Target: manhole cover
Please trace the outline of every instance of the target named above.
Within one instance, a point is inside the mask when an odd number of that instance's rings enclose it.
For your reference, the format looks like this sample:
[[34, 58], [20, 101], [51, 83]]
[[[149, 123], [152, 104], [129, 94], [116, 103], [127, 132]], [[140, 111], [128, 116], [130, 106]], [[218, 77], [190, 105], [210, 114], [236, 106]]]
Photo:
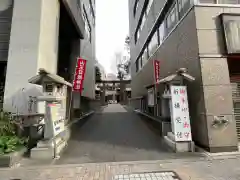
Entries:
[[153, 172], [139, 173], [129, 174], [115, 175], [113, 178], [113, 180], [181, 180], [180, 178], [175, 172], [171, 171], [162, 171], [160, 172]]

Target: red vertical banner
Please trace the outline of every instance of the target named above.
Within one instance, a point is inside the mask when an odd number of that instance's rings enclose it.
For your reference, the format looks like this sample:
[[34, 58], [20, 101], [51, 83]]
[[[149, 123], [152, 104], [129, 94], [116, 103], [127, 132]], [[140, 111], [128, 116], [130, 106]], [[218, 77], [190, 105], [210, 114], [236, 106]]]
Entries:
[[160, 61], [156, 60], [153, 61], [154, 65], [154, 74], [155, 82], [153, 83], [157, 83], [160, 79]]
[[77, 60], [77, 64], [76, 66], [74, 79], [73, 84], [73, 91], [75, 91], [81, 93], [83, 88], [83, 83], [85, 78], [86, 66], [87, 61], [85, 59], [79, 58]]

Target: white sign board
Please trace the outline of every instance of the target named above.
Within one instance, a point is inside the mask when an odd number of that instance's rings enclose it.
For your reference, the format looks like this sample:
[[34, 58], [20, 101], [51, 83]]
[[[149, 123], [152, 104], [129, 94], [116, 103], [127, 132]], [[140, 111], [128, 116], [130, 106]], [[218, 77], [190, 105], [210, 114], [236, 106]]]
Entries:
[[64, 116], [63, 118], [61, 110], [61, 105], [59, 104], [49, 104], [50, 112], [52, 123], [53, 132], [53, 136], [55, 136], [62, 132], [63, 130], [64, 132], [65, 127]]
[[148, 89], [148, 106], [154, 106], [154, 89], [152, 88], [150, 89]]
[[172, 119], [173, 129], [175, 137], [175, 141], [192, 141], [191, 127], [190, 122], [189, 111], [187, 94], [187, 90], [186, 86], [171, 86], [171, 98], [172, 96], [171, 103], [171, 109]]

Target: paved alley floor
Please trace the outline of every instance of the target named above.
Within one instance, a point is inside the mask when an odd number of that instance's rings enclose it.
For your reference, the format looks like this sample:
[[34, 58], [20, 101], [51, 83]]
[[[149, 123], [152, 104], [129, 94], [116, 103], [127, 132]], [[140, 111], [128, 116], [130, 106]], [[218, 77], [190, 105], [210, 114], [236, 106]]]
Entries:
[[[129, 161], [150, 160], [159, 160], [179, 157], [180, 158], [184, 158], [183, 154], [179, 155], [168, 151], [159, 134], [150, 127], [148, 123], [135, 113], [119, 104], [110, 104], [101, 111], [97, 112], [83, 123], [81, 122], [73, 126], [71, 139], [69, 142], [67, 150], [63, 153], [60, 159], [55, 162], [55, 164], [69, 164], [109, 162]], [[185, 156], [191, 156], [188, 152]]]
[[73, 126], [72, 132], [72, 136], [67, 149], [60, 159], [55, 161], [55, 165], [51, 163], [47, 164], [22, 166], [10, 168], [0, 168], [0, 180], [240, 180], [240, 154], [213, 155], [197, 154], [177, 154], [168, 152], [161, 140], [157, 132], [152, 129], [148, 122], [126, 108], [118, 104], [114, 104], [106, 107], [89, 118], [79, 122]]

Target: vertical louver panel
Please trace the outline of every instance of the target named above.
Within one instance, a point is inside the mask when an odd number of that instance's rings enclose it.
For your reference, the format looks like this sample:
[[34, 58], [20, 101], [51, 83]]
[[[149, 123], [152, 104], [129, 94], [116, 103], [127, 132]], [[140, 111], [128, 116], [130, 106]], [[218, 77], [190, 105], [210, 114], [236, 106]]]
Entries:
[[7, 61], [8, 57], [8, 53], [10, 37], [11, 27], [12, 19], [13, 5], [13, 1], [11, 0], [3, 0], [5, 1], [1, 1], [0, 6], [0, 61]]
[[236, 123], [236, 129], [239, 142], [240, 140], [240, 76], [236, 76], [231, 78], [232, 92], [233, 99], [234, 115]]

